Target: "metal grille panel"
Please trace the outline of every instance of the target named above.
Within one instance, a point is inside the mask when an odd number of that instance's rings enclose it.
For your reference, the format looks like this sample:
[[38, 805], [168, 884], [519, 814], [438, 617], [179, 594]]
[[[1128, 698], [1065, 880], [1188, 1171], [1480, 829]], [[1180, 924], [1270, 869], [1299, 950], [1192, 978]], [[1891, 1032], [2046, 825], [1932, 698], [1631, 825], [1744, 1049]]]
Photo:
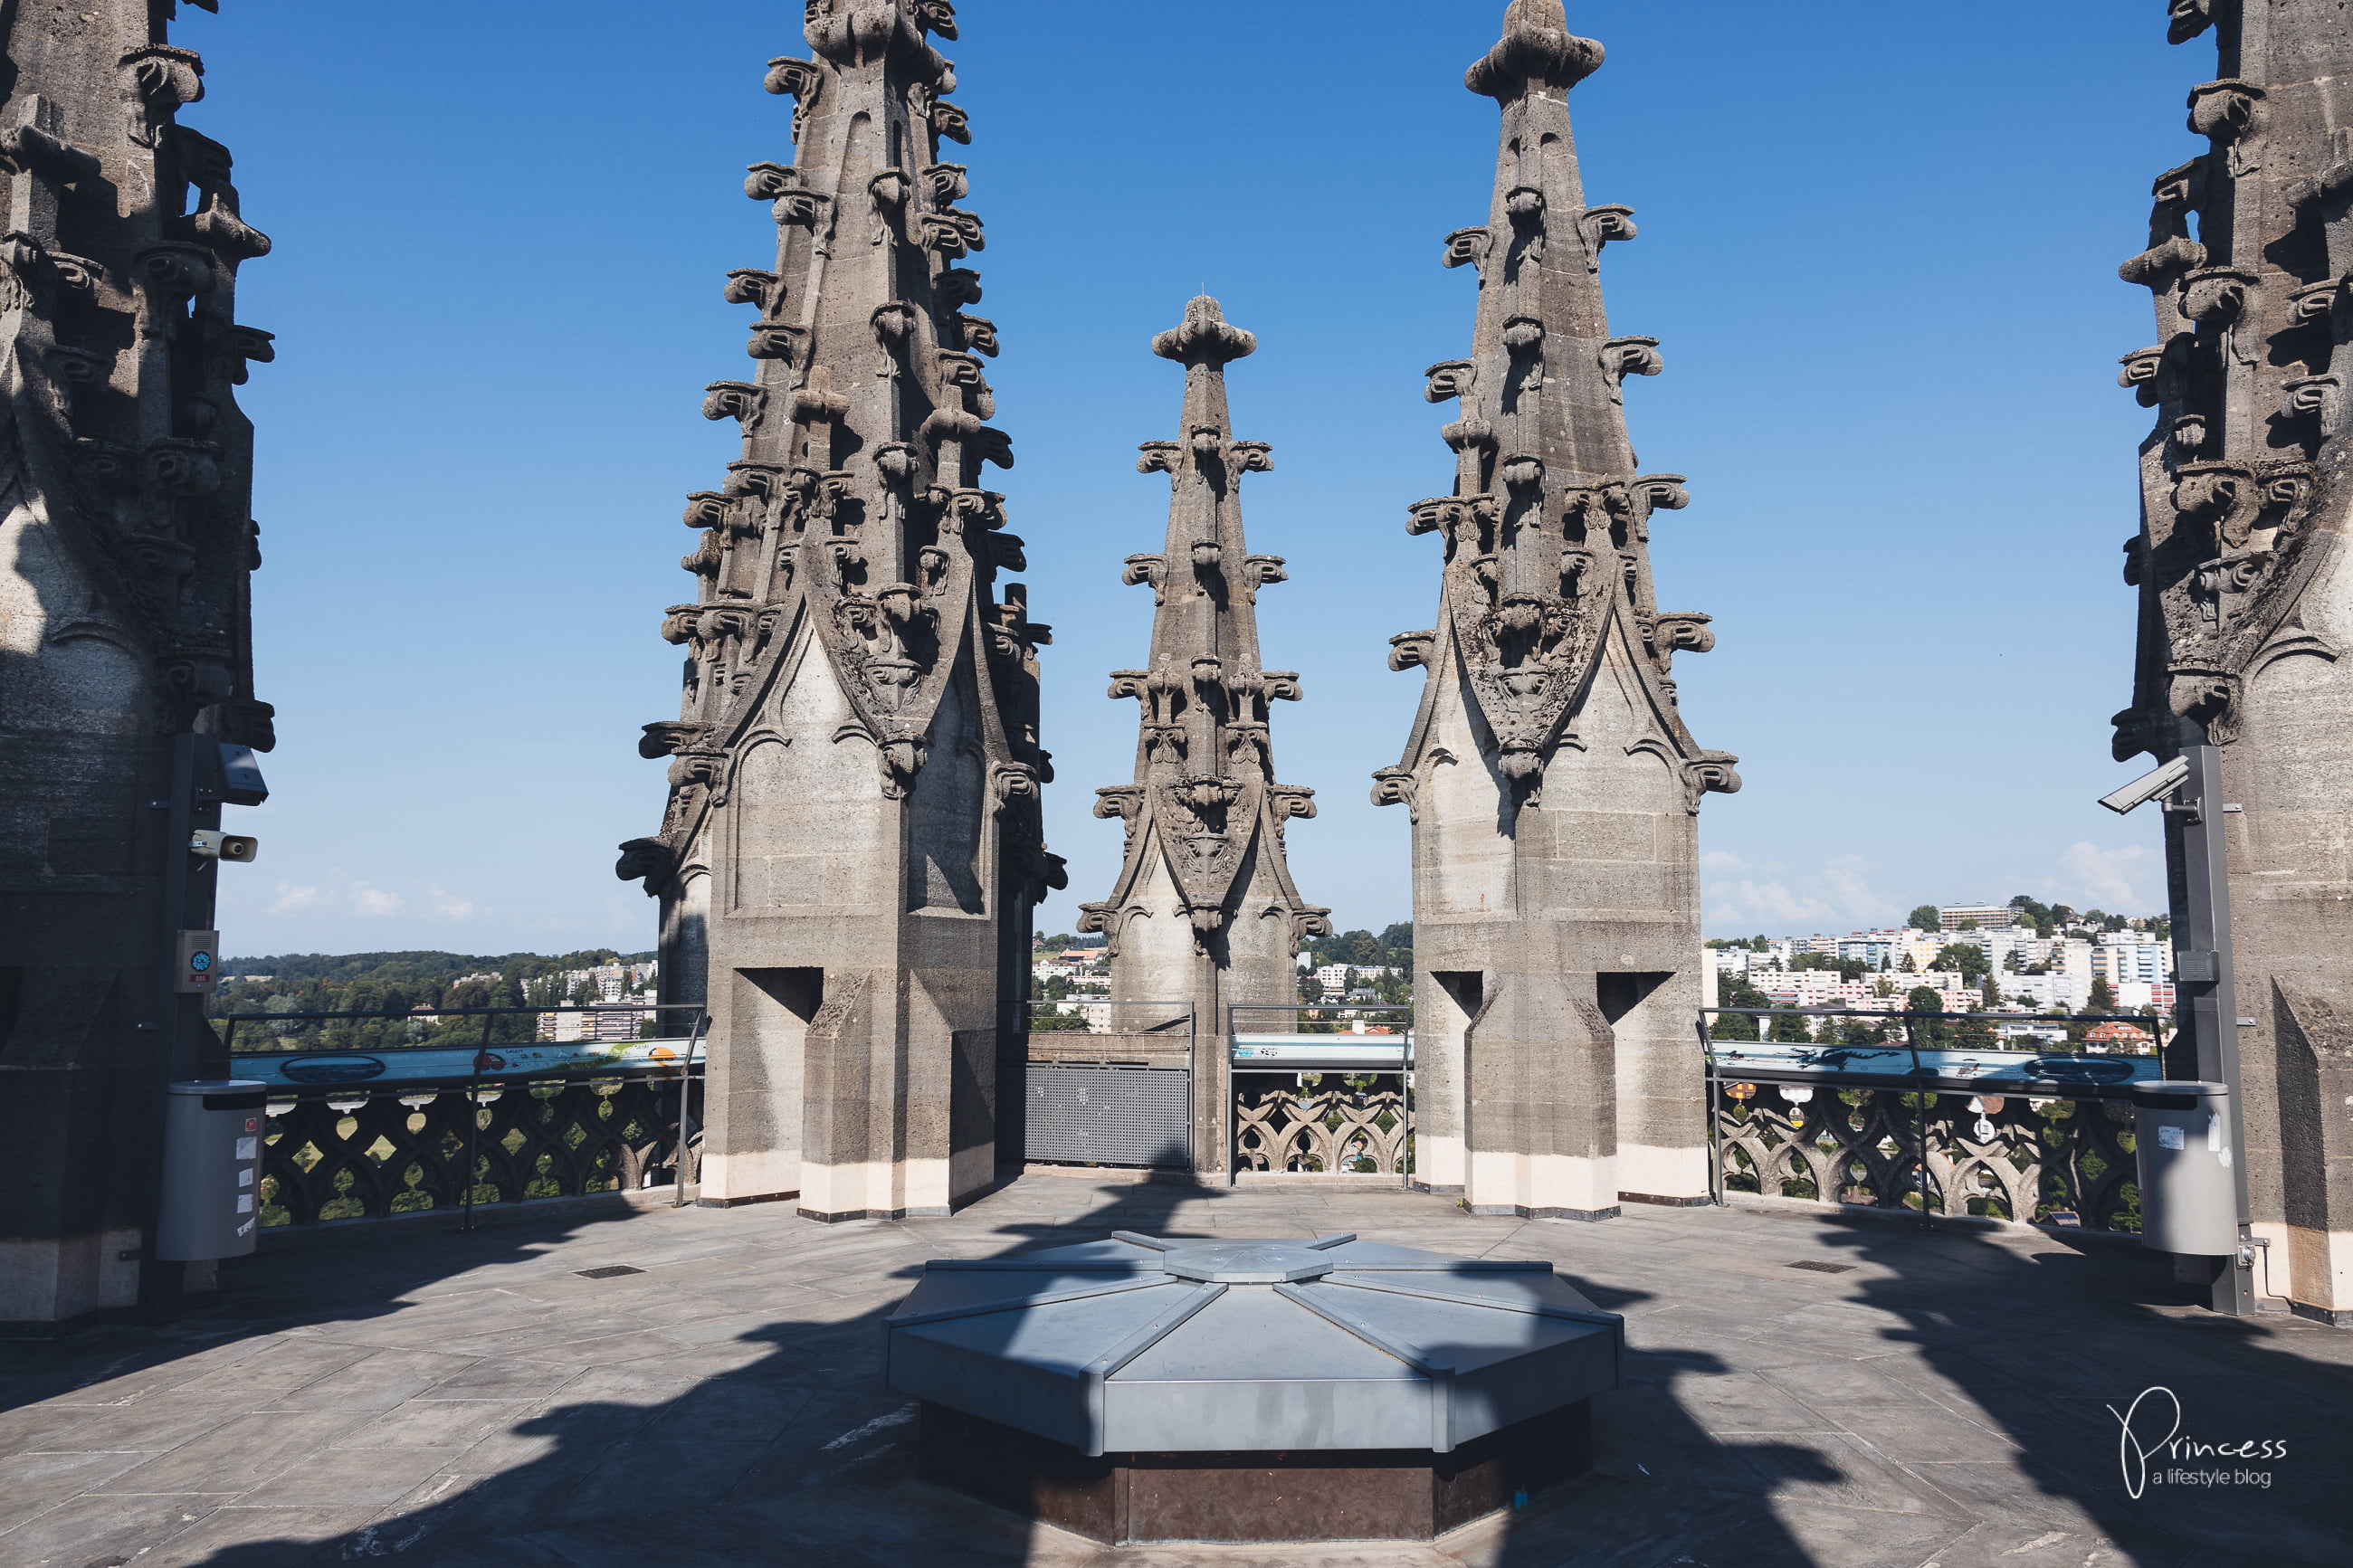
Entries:
[[1182, 1167], [1189, 1164], [1190, 1071], [1185, 1068], [1145, 1068], [1031, 1064], [1028, 1069], [1027, 1157], [1030, 1160]]

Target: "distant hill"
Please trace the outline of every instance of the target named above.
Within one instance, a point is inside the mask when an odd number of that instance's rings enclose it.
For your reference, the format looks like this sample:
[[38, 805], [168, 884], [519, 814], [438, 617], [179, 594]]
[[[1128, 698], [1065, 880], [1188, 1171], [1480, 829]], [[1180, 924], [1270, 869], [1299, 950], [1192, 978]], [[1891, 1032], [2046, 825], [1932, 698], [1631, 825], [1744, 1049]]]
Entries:
[[337, 955], [310, 953], [224, 958], [222, 967], [224, 981], [248, 975], [268, 975], [282, 987], [290, 983], [348, 983], [364, 979], [412, 982], [451, 980], [467, 973], [521, 972], [531, 977], [615, 963], [652, 962], [655, 952], [621, 954], [607, 948], [551, 956], [524, 952], [499, 956], [470, 955], [431, 951], [372, 952]]
[[[448, 1009], [554, 1005], [596, 997], [569, 994], [561, 975], [608, 964], [647, 963], [657, 955], [597, 949], [558, 954], [466, 955], [441, 952], [396, 952], [348, 954], [286, 954], [227, 958], [209, 1011], [216, 1020], [230, 1015], [352, 1012], [405, 1014]], [[449, 1032], [478, 1038], [481, 1025], [455, 1019], [427, 1025], [390, 1020], [340, 1023], [280, 1023], [262, 1026], [281, 1039], [377, 1046], [426, 1042]], [[528, 1015], [498, 1020], [490, 1037], [503, 1040], [525, 1038], [533, 1026]]]

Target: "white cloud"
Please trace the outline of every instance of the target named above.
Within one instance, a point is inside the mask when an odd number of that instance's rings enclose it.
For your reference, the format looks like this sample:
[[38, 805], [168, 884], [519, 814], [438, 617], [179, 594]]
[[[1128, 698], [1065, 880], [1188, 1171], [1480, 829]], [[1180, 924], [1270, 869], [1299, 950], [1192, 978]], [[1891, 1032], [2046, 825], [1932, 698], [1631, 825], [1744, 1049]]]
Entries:
[[1707, 851], [1701, 855], [1699, 864], [1704, 870], [1737, 870], [1746, 868], [1746, 863], [1736, 855], [1723, 851]]
[[1834, 910], [1823, 900], [1796, 895], [1782, 882], [1741, 881], [1711, 885], [1705, 891], [1706, 924], [1715, 927], [1745, 930], [1756, 926], [1792, 928], [1834, 922]]
[[2105, 850], [2085, 840], [2071, 846], [2062, 857], [2063, 876], [2045, 881], [2046, 890], [2078, 907], [2098, 907], [2109, 911], [2137, 914], [2164, 906], [2163, 867], [2158, 858], [2146, 847], [2133, 846]]
[[458, 921], [470, 920], [475, 913], [476, 906], [473, 900], [457, 897], [434, 885], [429, 889], [436, 913], [442, 918]]
[[280, 882], [278, 886], [278, 896], [269, 906], [269, 912], [276, 913], [292, 912], [312, 908], [321, 903], [323, 896], [321, 889], [315, 886], [295, 885]]
[[1867, 863], [1861, 857], [1850, 856], [1832, 859], [1811, 879], [1825, 889], [1849, 920], [1865, 925], [1894, 921], [1900, 912], [1896, 905], [1876, 893], [1864, 880], [1862, 872]]
[[[1867, 863], [1861, 857], [1838, 857], [1805, 878], [1797, 890], [1784, 881], [1736, 880], [1709, 882], [1704, 890], [1705, 923], [1712, 929], [1745, 931], [1759, 929], [1795, 931], [1840, 929], [1871, 925], [1894, 919], [1899, 911], [1870, 887], [1863, 875]], [[1718, 859], [1746, 869], [1735, 856], [1703, 857], [1703, 865], [1714, 869]]]
[[400, 895], [375, 889], [366, 881], [354, 881], [349, 889], [353, 913], [363, 917], [391, 916], [402, 909], [404, 901]]

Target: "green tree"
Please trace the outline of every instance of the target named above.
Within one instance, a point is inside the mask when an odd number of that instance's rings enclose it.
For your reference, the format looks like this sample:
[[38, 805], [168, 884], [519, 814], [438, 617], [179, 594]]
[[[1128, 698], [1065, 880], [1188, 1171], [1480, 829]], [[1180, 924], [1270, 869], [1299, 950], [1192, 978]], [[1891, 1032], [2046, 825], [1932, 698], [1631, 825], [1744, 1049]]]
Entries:
[[1927, 932], [1938, 931], [1941, 928], [1941, 916], [1937, 906], [1925, 904], [1915, 908], [1909, 915], [1907, 923], [1910, 928]]
[[1413, 966], [1413, 924], [1409, 921], [1391, 923], [1381, 932], [1378, 940], [1391, 964], [1409, 971]]
[[[1726, 973], [1719, 981], [1719, 1006], [1726, 1008], [1770, 1007], [1771, 1000], [1739, 975]], [[1755, 1041], [1759, 1037], [1756, 1019], [1752, 1016], [1732, 1013], [1717, 1013], [1710, 1027], [1711, 1037], [1723, 1040]]]
[[1975, 943], [1953, 942], [1941, 947], [1931, 966], [1939, 971], [1957, 973], [1968, 978], [1977, 978], [1989, 973], [1991, 968], [1983, 950]]
[[1952, 1031], [1950, 1026], [1940, 1021], [1943, 1012], [1943, 999], [1938, 992], [1926, 986], [1915, 986], [1906, 993], [1906, 1012], [1933, 1016], [1909, 1020], [1911, 1042], [1923, 1047], [1943, 1047], [1951, 1044]]
[[2105, 1014], [2116, 1009], [2116, 994], [2105, 977], [2094, 977], [2090, 987], [2085, 1011], [2092, 1014]]
[[1804, 1016], [1791, 1013], [1778, 1013], [1772, 1016], [1768, 1038], [1774, 1041], [1784, 1043], [1811, 1043], [1812, 1037]]

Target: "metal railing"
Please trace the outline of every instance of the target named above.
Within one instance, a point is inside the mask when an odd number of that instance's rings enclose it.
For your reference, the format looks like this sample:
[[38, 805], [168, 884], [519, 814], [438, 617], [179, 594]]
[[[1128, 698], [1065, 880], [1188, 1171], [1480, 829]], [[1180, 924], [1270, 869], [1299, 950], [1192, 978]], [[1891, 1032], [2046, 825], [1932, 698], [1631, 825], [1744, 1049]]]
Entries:
[[[1713, 1194], [1720, 1204], [1733, 1189], [1840, 1205], [1913, 1210], [1926, 1228], [1939, 1215], [1963, 1215], [2136, 1233], [2140, 1225], [2128, 1097], [2133, 1082], [2162, 1076], [2157, 1053], [2105, 1054], [2076, 1048], [2031, 1051], [2003, 1049], [1992, 1024], [2072, 1031], [2126, 1021], [2150, 1025], [2149, 1040], [2161, 1047], [2160, 1020], [2116, 1015], [2040, 1015], [1770, 1007], [1701, 1009], [1697, 1025], [1708, 1083]], [[1868, 1041], [1724, 1038], [1712, 1035], [1709, 1018], [1857, 1020], [1876, 1026]]]
[[[1227, 1146], [1234, 1173], [1394, 1175], [1401, 1182], [1414, 1170], [1409, 1004], [1229, 1004], [1226, 1037], [1233, 1088], [1228, 1097]], [[1397, 1060], [1344, 1066], [1351, 1039], [1397, 1042]], [[1359, 1036], [1341, 1026], [1340, 1014], [1393, 1016], [1388, 1033]], [[1324, 1053], [1333, 1065], [1316, 1065], [1314, 1056], [1244, 1058], [1241, 1044], [1247, 1037], [1275, 1042], [1279, 1052]], [[1243, 1027], [1267, 1015], [1288, 1016], [1293, 1023], [1326, 1023], [1326, 1029], [1257, 1030]]]
[[[697, 1100], [707, 1016], [699, 1005], [628, 1005], [683, 1032], [631, 1041], [540, 1042], [536, 1019], [544, 1015], [610, 1012], [609, 1006], [446, 1008], [434, 1019], [480, 1018], [477, 1037], [395, 1047], [272, 1042], [267, 1050], [237, 1049], [239, 1024], [416, 1019], [404, 1010], [222, 1015], [232, 1074], [262, 1080], [270, 1094], [260, 1196], [265, 1227], [452, 1209], [470, 1231], [477, 1205], [649, 1188], [669, 1174], [674, 1207], [684, 1204], [699, 1163]], [[532, 1018], [524, 1040], [501, 1023]]]

